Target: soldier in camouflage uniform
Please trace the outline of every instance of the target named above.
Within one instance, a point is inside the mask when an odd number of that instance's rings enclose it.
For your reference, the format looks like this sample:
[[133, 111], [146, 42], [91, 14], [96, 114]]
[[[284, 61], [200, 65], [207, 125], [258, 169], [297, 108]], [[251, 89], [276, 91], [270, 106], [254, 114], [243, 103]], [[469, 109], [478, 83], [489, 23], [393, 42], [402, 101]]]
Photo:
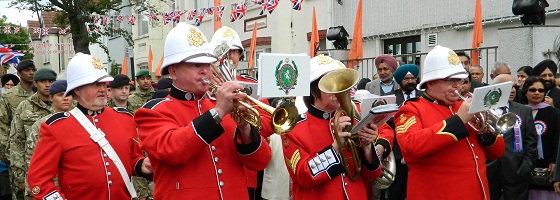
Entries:
[[108, 107], [112, 107], [110, 108], [117, 107], [125, 108], [128, 110], [133, 114], [133, 110], [132, 103], [128, 102], [130, 86], [130, 78], [128, 78], [128, 76], [121, 74], [117, 74], [119, 75], [114, 76], [114, 80], [110, 82], [109, 82], [108, 86], [110, 90], [109, 94], [110, 93], [112, 97], [108, 103]]
[[[53, 104], [55, 113], [60, 112], [69, 112], [73, 107], [72, 101], [73, 97], [72, 95], [64, 96], [64, 93], [67, 87], [67, 80], [58, 80], [53, 83], [49, 89], [49, 93]], [[51, 116], [50, 114], [43, 117], [37, 121], [32, 125], [30, 134], [27, 137], [25, 145], [26, 148], [24, 158], [26, 166], [26, 169], [28, 169], [30, 160], [35, 148], [38, 138], [39, 129], [42, 123], [46, 121]], [[25, 195], [29, 196], [31, 193], [28, 185], [26, 181], [25, 190]], [[55, 185], [57, 185], [56, 177], [55, 179]]]
[[151, 76], [149, 71], [145, 69], [143, 69], [137, 72], [135, 76], [136, 77], [136, 81], [138, 84], [138, 90], [134, 94], [130, 96], [128, 100], [131, 105], [132, 103], [132, 112], [133, 112], [140, 107], [149, 100], [150, 100], [152, 95], [154, 92], [154, 90], [151, 84]]
[[5, 163], [9, 162], [7, 159], [8, 155], [7, 148], [8, 143], [9, 131], [12, 119], [12, 115], [13, 111], [17, 108], [18, 104], [27, 98], [32, 95], [31, 85], [33, 84], [33, 76], [36, 70], [35, 66], [32, 60], [23, 60], [16, 66], [17, 74], [20, 78], [20, 84], [12, 88], [6, 93], [1, 96], [0, 101], [0, 160]]
[[[151, 76], [149, 70], [143, 69], [137, 72], [135, 76], [138, 84], [137, 91], [128, 98], [128, 104], [127, 108], [133, 113], [145, 103], [151, 99], [154, 90], [151, 84]], [[139, 199], [143, 200], [144, 199], [151, 199], [153, 192], [153, 182], [149, 181], [144, 178], [138, 177], [132, 177], [133, 182], [136, 190], [138, 194]]]
[[13, 119], [11, 125], [9, 139], [9, 157], [10, 163], [12, 190], [12, 196], [18, 199], [24, 199], [24, 190], [26, 174], [27, 170], [26, 166], [26, 162], [23, 158], [25, 153], [25, 144], [27, 137], [31, 132], [31, 126], [41, 118], [50, 114], [54, 111], [51, 101], [49, 91], [50, 86], [56, 79], [56, 73], [52, 70], [48, 68], [41, 68], [33, 75], [34, 83], [38, 90], [37, 93], [34, 94], [20, 103], [13, 113]]

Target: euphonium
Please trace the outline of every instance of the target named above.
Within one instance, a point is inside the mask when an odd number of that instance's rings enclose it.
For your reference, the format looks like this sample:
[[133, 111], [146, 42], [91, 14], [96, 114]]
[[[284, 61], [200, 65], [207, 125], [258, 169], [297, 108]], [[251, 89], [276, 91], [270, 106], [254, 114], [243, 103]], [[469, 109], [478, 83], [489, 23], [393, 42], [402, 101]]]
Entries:
[[387, 157], [381, 161], [382, 163], [382, 171], [379, 177], [375, 180], [375, 185], [374, 183], [375, 188], [380, 189], [387, 189], [394, 181], [395, 176], [396, 172], [396, 161], [393, 152], [391, 151]]
[[[468, 122], [468, 125], [472, 127], [476, 131], [480, 134], [483, 133], [490, 133], [494, 135], [498, 134], [502, 134], [508, 131], [513, 128], [516, 122], [516, 118], [515, 114], [510, 112], [500, 115], [492, 109], [476, 113], [474, 118]], [[461, 100], [465, 101], [467, 98], [461, 95], [459, 91], [455, 90], [455, 92]], [[493, 124], [487, 123], [491, 116], [491, 121], [496, 122]], [[467, 95], [472, 96], [472, 94], [470, 93]]]
[[[343, 114], [351, 118], [351, 125], [344, 128], [343, 131], [350, 132], [351, 129], [355, 124], [354, 118], [359, 117], [359, 115], [354, 106], [349, 93], [351, 88], [359, 82], [358, 71], [351, 69], [338, 69], [340, 70], [335, 70], [328, 73], [321, 78], [318, 84], [319, 88], [322, 92], [335, 95], [340, 104], [340, 108], [335, 112], [334, 129], [335, 133], [334, 136], [338, 146], [343, 166], [348, 177], [352, 181], [356, 180], [359, 178], [361, 171], [361, 161], [358, 152], [359, 141], [357, 133], [352, 133], [351, 137], [345, 139], [344, 144], [341, 142], [342, 140], [338, 135], [338, 125], [339, 117]], [[352, 158], [346, 158], [345, 154], [341, 152], [346, 148], [351, 152]], [[350, 159], [353, 161], [355, 173], [352, 173], [349, 164]]]

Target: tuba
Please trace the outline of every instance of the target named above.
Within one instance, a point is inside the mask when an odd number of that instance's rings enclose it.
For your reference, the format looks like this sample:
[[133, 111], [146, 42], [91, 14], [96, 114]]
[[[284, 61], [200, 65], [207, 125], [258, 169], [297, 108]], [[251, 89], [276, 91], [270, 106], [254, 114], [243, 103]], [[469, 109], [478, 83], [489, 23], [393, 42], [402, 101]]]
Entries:
[[[468, 125], [480, 134], [488, 132], [494, 135], [506, 133], [508, 131], [513, 128], [517, 120], [515, 114], [510, 112], [500, 115], [492, 109], [476, 113], [474, 118], [468, 122]], [[461, 95], [459, 91], [455, 89], [455, 92], [461, 100], [465, 101], [467, 98]], [[489, 119], [495, 122], [491, 124], [487, 122]], [[468, 96], [472, 96], [472, 94], [468, 92]]]
[[[285, 101], [276, 108], [274, 108], [249, 96], [248, 96], [244, 100], [250, 103], [239, 101], [235, 102], [248, 110], [246, 111], [241, 111], [235, 106], [231, 113], [233, 119], [238, 120], [243, 120], [260, 130], [262, 126], [259, 113], [255, 107], [259, 108], [271, 117], [271, 127], [274, 132], [281, 135], [287, 133], [293, 129], [299, 119], [299, 114], [297, 109], [291, 101]], [[235, 70], [232, 66], [232, 62], [228, 59], [227, 54], [229, 50], [229, 46], [226, 44], [219, 44], [214, 50], [214, 54], [218, 59], [217, 65], [211, 65], [212, 71], [212, 75], [215, 81], [211, 81], [208, 79], [203, 79], [204, 83], [208, 84], [213, 91], [212, 94], [215, 95], [216, 88], [219, 88], [222, 82], [235, 80]], [[242, 92], [247, 93], [244, 89], [235, 92], [237, 92]]]
[[[335, 131], [334, 136], [338, 146], [339, 152], [343, 152], [343, 149], [348, 149], [351, 153], [352, 157], [348, 158], [342, 153], [340, 153], [343, 166], [348, 177], [352, 182], [359, 178], [361, 171], [361, 161], [358, 152], [359, 143], [358, 138], [358, 134], [354, 133], [342, 143], [342, 139], [338, 135], [338, 123], [340, 115], [345, 115], [351, 117], [351, 125], [344, 128], [344, 132], [350, 132], [351, 128], [355, 125], [354, 119], [359, 117], [359, 113], [356, 111], [355, 106], [350, 97], [350, 89], [359, 82], [358, 72], [353, 69], [338, 69], [340, 70], [335, 70], [328, 73], [321, 78], [318, 84], [319, 88], [322, 92], [335, 95], [340, 104], [340, 108], [335, 113], [334, 131]], [[352, 173], [349, 163], [351, 161], [354, 165], [354, 169], [355, 173]]]

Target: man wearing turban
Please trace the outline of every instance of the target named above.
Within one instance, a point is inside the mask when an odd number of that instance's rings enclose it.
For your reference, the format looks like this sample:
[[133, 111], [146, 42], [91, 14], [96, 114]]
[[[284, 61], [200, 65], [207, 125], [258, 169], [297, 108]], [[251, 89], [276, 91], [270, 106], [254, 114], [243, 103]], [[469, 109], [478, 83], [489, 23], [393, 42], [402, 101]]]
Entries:
[[396, 59], [392, 56], [388, 54], [384, 54], [375, 58], [374, 62], [379, 76], [379, 80], [374, 80], [366, 84], [365, 89], [369, 91], [370, 93], [383, 96], [384, 95], [391, 93], [400, 88], [396, 81], [393, 78], [393, 72], [398, 68], [398, 63]]
[[546, 95], [544, 101], [546, 103], [555, 108], [560, 108], [560, 89], [555, 87], [555, 74], [557, 73], [558, 67], [554, 61], [548, 59], [542, 61], [535, 66], [532, 71], [531, 75], [543, 78], [545, 82]]

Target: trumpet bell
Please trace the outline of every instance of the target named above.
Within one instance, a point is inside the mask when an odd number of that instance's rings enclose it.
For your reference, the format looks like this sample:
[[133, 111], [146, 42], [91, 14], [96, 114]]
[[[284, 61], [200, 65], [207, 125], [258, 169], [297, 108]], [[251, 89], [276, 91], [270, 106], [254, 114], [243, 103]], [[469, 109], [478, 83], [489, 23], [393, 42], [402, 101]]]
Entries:
[[280, 135], [286, 134], [292, 130], [300, 119], [298, 111], [295, 105], [289, 101], [284, 101], [280, 106], [275, 109], [271, 116], [271, 126], [274, 132]]
[[497, 119], [496, 124], [497, 131], [499, 131], [499, 133], [504, 133], [513, 128], [517, 120], [515, 114], [510, 112], [511, 113], [508, 113], [504, 114]]

